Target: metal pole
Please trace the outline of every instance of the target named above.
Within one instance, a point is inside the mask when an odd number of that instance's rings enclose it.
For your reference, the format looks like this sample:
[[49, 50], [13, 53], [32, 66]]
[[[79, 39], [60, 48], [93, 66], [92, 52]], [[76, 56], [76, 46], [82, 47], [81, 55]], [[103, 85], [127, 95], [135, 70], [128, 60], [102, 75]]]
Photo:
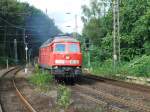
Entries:
[[25, 46], [27, 47], [25, 47], [26, 55], [26, 64], [25, 73], [29, 72], [28, 71], [27, 67], [28, 59], [28, 51], [27, 42]]
[[27, 47], [27, 43], [25, 48], [26, 54], [26, 63], [27, 65], [28, 57], [27, 52], [28, 48]]
[[[5, 35], [4, 39], [5, 37], [4, 43], [5, 41], [4, 50], [4, 56], [7, 57], [6, 62], [7, 70], [8, 68], [8, 62], [7, 49], [7, 42], [6, 44], [7, 38], [7, 23], [5, 26], [5, 33], [4, 37]], [[7, 15], [6, 12], [8, 8], [8, 4], [7, 0], [5, 1], [6, 5], [6, 9], [4, 10], [4, 14], [6, 17], [7, 19]]]
[[104, 0], [103, 2], [104, 12], [104, 17], [106, 17], [106, 8], [107, 4]]
[[117, 0], [117, 23], [118, 29], [117, 29], [118, 43], [118, 58], [119, 64], [121, 60], [120, 49], [120, 15], [119, 11], [120, 13], [119, 6], [119, 0]]
[[26, 65], [27, 63], [27, 58], [28, 60], [27, 54], [27, 50], [28, 50], [26, 41], [25, 40], [26, 36], [25, 38], [25, 28], [23, 31], [23, 35], [25, 48], [26, 56], [25, 55], [26, 59]]
[[117, 58], [116, 51], [116, 0], [113, 0], [113, 69], [115, 74], [116, 72], [116, 62]]
[[91, 51], [87, 50], [88, 56], [88, 66], [89, 70], [91, 66], [90, 59], [90, 52]]
[[7, 26], [5, 24], [4, 33], [4, 57], [6, 57], [6, 42], [7, 38], [6, 40], [7, 36], [7, 30], [6, 32], [7, 28], [6, 29]]
[[6, 60], [7, 70], [9, 67], [9, 63], [8, 59]]
[[27, 65], [28, 57], [27, 53], [28, 49], [27, 44], [25, 40], [25, 28], [23, 31], [23, 36], [25, 48], [25, 53], [26, 57], [25, 55], [26, 59], [26, 63], [25, 72], [26, 74], [28, 72]]
[[31, 63], [31, 61], [32, 49], [29, 49], [28, 53], [29, 57], [28, 56], [29, 62], [30, 65]]
[[23, 29], [23, 34], [24, 46], [26, 44], [25, 39], [25, 29]]
[[78, 29], [77, 22], [77, 15], [75, 15], [75, 38], [77, 38], [77, 27]]
[[14, 45], [15, 55], [15, 59], [16, 65], [18, 63], [18, 59], [17, 46], [17, 41], [18, 40], [14, 39]]
[[30, 66], [31, 58], [31, 54], [29, 54], [29, 64]]
[[47, 15], [47, 11], [48, 12], [46, 7], [45, 13], [46, 11], [46, 15]]
[[[7, 54], [6, 50], [7, 52], [6, 47], [6, 42], [7, 38], [6, 40], [7, 36], [7, 32], [6, 29], [7, 31], [7, 26], [5, 24], [4, 33], [4, 58], [5, 58]], [[8, 58], [6, 58], [6, 67], [8, 70]]]

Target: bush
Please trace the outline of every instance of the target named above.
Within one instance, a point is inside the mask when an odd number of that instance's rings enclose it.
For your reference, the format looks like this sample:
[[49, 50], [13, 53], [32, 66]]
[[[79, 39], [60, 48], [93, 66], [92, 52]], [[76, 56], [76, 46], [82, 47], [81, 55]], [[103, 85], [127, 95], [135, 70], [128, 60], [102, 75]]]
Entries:
[[91, 72], [98, 75], [101, 75], [104, 76], [102, 75], [107, 76], [105, 75], [109, 76], [113, 74], [113, 70], [112, 61], [110, 58], [109, 60], [107, 60], [104, 62], [103, 63], [97, 62], [92, 63], [92, 71]]
[[57, 101], [58, 105], [66, 109], [70, 104], [71, 93], [70, 89], [65, 86], [61, 85], [60, 84], [58, 88], [58, 92]]
[[45, 71], [40, 71], [40, 69], [37, 73], [37, 70], [30, 78], [29, 76], [29, 81], [34, 84], [41, 87], [43, 86], [47, 86], [48, 85], [52, 82], [53, 78], [53, 76], [47, 72]]
[[35, 64], [35, 73], [39, 73], [40, 71], [39, 65], [37, 64]]
[[142, 57], [138, 57], [133, 60], [129, 63], [128, 63], [121, 68], [120, 73], [125, 74], [125, 73], [131, 75], [143, 77], [150, 77], [150, 56], [143, 55]]
[[[138, 57], [133, 60], [129, 62], [122, 62], [121, 64], [117, 64], [116, 68], [116, 72], [115, 73], [117, 74], [121, 74], [121, 76], [132, 75], [132, 76], [145, 77], [150, 77], [150, 56], [144, 55], [142, 57]], [[113, 69], [113, 63], [111, 59], [107, 60], [104, 62], [103, 63], [97, 62], [92, 63], [92, 68], [93, 68], [91, 72], [94, 74], [105, 76], [113, 76], [114, 72]]]

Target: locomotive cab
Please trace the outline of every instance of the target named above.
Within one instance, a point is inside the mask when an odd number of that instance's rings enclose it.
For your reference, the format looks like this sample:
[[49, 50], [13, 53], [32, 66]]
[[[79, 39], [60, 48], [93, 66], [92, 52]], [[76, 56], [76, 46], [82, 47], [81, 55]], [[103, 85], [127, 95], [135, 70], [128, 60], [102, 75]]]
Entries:
[[49, 69], [54, 76], [60, 78], [64, 78], [69, 77], [71, 78], [80, 77], [82, 73], [82, 55], [80, 46], [80, 42], [74, 38], [66, 36], [62, 36], [64, 37], [56, 37], [52, 40], [53, 39], [50, 39], [43, 44], [40, 48], [39, 55], [39, 63], [42, 68]]
[[58, 42], [53, 44], [53, 61], [52, 74], [53, 74], [57, 77], [76, 77], [80, 76], [82, 72], [81, 73], [82, 57], [80, 46], [80, 43], [78, 42]]

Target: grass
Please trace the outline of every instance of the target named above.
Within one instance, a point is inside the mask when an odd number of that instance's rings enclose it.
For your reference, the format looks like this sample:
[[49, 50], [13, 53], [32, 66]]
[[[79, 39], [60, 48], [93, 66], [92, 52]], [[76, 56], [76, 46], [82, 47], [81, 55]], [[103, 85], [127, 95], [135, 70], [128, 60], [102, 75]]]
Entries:
[[112, 65], [112, 61], [110, 60], [109, 60], [105, 61], [105, 62], [101, 64], [97, 64], [95, 62], [93, 66], [94, 66], [92, 70], [93, 73], [95, 74], [108, 75], [113, 74], [113, 72], [112, 67], [113, 69]]
[[92, 63], [92, 67], [91, 72], [94, 74], [107, 77], [113, 77], [115, 73], [116, 74], [120, 74], [120, 77], [132, 76], [139, 77], [150, 77], [150, 56], [143, 55], [142, 57], [138, 57], [133, 60], [129, 62], [122, 62], [121, 64], [117, 64], [116, 71], [113, 70], [113, 64], [112, 60], [107, 60], [104, 62], [103, 63], [97, 62]]
[[122, 69], [121, 67], [119, 73], [122, 74], [128, 74], [132, 76], [141, 77], [150, 77], [150, 56], [143, 55], [142, 57], [138, 57], [133, 60], [132, 61], [128, 63], [123, 66], [122, 65]]
[[32, 76], [29, 77], [29, 82], [30, 82], [36, 86], [42, 89], [42, 90], [45, 89], [43, 90], [47, 89], [46, 90], [51, 87], [49, 86], [52, 85], [53, 80], [53, 76], [48, 72], [43, 70], [44, 71], [37, 69], [39, 68], [35, 68], [35, 71]]
[[[32, 76], [30, 77], [29, 78], [29, 82], [30, 82], [35, 85], [39, 88], [43, 90], [42, 91], [50, 87], [50, 85], [53, 85], [54, 87], [53, 80], [53, 76], [48, 72], [44, 70], [40, 70], [38, 66], [39, 65], [35, 65], [35, 70]], [[57, 86], [57, 106], [60, 108], [67, 109], [67, 108], [70, 104], [71, 92], [69, 88], [63, 85], [54, 85]], [[43, 91], [46, 92], [48, 91]]]
[[57, 104], [61, 107], [65, 109], [67, 109], [71, 102], [70, 103], [71, 96], [71, 92], [69, 88], [63, 85], [59, 85], [58, 87], [57, 98]]

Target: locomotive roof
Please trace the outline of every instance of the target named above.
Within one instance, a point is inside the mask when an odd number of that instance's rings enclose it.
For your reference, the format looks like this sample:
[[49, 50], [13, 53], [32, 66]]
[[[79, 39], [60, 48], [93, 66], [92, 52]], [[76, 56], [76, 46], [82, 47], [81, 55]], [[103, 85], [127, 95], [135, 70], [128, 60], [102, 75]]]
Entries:
[[41, 48], [44, 47], [48, 46], [50, 43], [54, 43], [63, 42], [80, 42], [78, 40], [72, 37], [66, 36], [59, 36], [61, 37], [56, 37], [48, 39], [47, 41], [42, 44]]

